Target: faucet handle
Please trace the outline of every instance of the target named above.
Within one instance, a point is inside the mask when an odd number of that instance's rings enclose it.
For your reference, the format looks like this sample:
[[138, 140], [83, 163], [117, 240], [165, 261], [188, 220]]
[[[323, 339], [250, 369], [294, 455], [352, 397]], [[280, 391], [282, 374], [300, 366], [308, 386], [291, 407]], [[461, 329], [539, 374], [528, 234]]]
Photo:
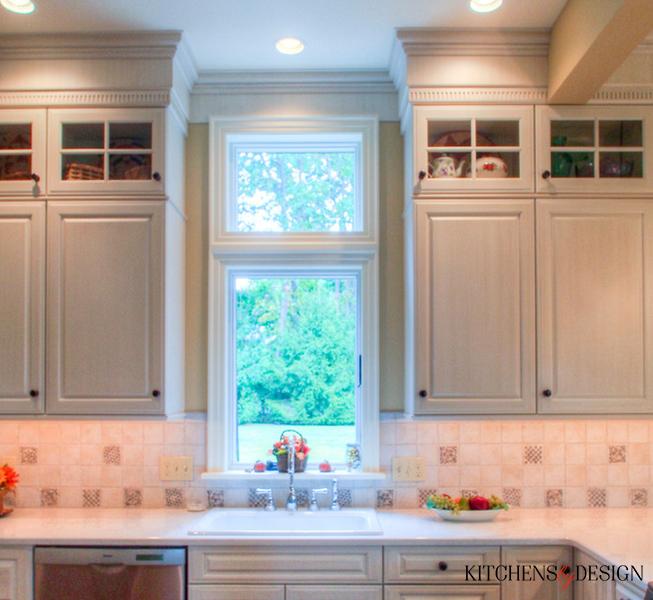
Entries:
[[333, 511], [339, 511], [341, 508], [339, 501], [339, 497], [338, 480], [334, 478], [331, 482], [332, 484], [332, 488], [331, 492], [332, 492], [331, 504], [330, 509]]
[[272, 488], [257, 488], [254, 493], [258, 496], [266, 496], [266, 504], [264, 508], [265, 511], [271, 512], [276, 510], [273, 497]]
[[317, 500], [317, 495], [326, 495], [330, 491], [326, 488], [315, 488], [317, 489], [312, 489], [309, 510], [315, 512], [319, 510]]

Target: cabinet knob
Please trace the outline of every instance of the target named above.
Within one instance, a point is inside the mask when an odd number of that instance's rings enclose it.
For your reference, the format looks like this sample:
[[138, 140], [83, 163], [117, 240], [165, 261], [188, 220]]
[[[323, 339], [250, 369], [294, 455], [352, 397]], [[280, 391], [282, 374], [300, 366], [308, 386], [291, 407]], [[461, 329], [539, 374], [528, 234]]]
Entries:
[[29, 393], [30, 397], [35, 398], [39, 396], [39, 391], [34, 389], [31, 389]]
[[429, 395], [428, 394], [427, 390], [420, 390], [418, 394], [420, 398], [425, 398]]
[[418, 178], [421, 182], [426, 176], [426, 172], [424, 171], [419, 171], [418, 176]]
[[547, 397], [547, 398], [552, 396], [552, 392], [550, 389], [546, 389], [542, 391], [543, 396]]
[[551, 171], [548, 170], [544, 170], [542, 174], [542, 178], [546, 180], [550, 179], [551, 175]]
[[38, 174], [34, 173], [33, 172], [30, 176], [30, 180], [31, 178], [35, 183], [39, 183], [40, 181], [40, 177]]
[[159, 397], [160, 395], [160, 391], [157, 389], [156, 389], [152, 391], [152, 396], [155, 397]]
[[438, 564], [438, 569], [441, 571], [445, 571], [448, 569], [448, 565], [447, 562], [443, 561], [440, 561]]
[[153, 179], [158, 182], [161, 181], [161, 176], [159, 172], [154, 172], [152, 176]]

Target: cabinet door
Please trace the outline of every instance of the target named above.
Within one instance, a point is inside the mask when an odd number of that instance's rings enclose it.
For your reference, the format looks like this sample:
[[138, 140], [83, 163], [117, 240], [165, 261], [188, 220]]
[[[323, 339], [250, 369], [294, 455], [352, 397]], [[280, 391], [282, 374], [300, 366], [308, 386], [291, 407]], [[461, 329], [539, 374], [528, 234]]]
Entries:
[[78, 193], [107, 194], [125, 193], [132, 194], [162, 194], [164, 190], [163, 181], [163, 109], [53, 109], [48, 112], [48, 190], [50, 194], [64, 193], [69, 195]]
[[[532, 567], [536, 567], [546, 576], [547, 569], [553, 569], [555, 573], [565, 567], [573, 568], [573, 557], [572, 548], [563, 546], [539, 547], [519, 547], [503, 547], [502, 563], [511, 567], [529, 566], [531, 574], [536, 570]], [[502, 600], [573, 600], [573, 588], [572, 581], [562, 578], [551, 581], [540, 581], [534, 574], [533, 581], [503, 581], [502, 586]]]
[[189, 600], [285, 600], [285, 591], [283, 585], [193, 585], [189, 586]]
[[32, 202], [0, 203], [0, 341], [0, 413], [37, 413], [43, 410], [44, 382], [44, 318], [45, 296], [45, 208], [43, 203]]
[[49, 412], [64, 414], [159, 414], [163, 405], [162, 375], [163, 369], [163, 202], [78, 202], [50, 202], [48, 206], [48, 317], [47, 408]]
[[32, 556], [31, 550], [20, 548], [0, 548], [0, 599], [5, 600], [30, 600], [32, 597], [32, 570], [31, 566]]
[[574, 582], [574, 600], [614, 600], [616, 596], [615, 583], [612, 581], [602, 581], [582, 579], [583, 568], [594, 565], [597, 570], [602, 563], [602, 561], [597, 560], [583, 552], [577, 550], [575, 553], [575, 560], [577, 568], [581, 573], [581, 577]]
[[302, 586], [294, 585], [290, 585], [286, 587], [286, 596], [285, 600], [382, 600], [382, 586], [349, 586], [327, 585], [306, 585]]
[[534, 211], [532, 201], [416, 202], [415, 294], [416, 308], [415, 338], [417, 414], [506, 413], [534, 413], [535, 389]]
[[21, 110], [0, 110], [0, 195], [27, 195], [35, 197], [41, 194], [45, 190], [46, 138], [46, 113], [45, 109]]
[[653, 411], [653, 362], [650, 358], [653, 347], [653, 302], [651, 274], [653, 267], [653, 205], [642, 200], [539, 200], [537, 214], [539, 311], [538, 322], [540, 411], [551, 413], [620, 413]]
[[384, 587], [384, 600], [496, 600], [500, 600], [500, 586], [482, 585], [457, 585], [453, 586], [445, 585], [391, 585]]

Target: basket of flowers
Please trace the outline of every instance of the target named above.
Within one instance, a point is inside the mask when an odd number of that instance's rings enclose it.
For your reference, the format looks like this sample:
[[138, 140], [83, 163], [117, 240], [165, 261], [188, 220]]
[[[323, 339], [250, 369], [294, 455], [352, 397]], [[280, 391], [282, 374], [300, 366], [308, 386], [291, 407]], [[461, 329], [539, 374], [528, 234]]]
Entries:
[[0, 467], [0, 518], [6, 516], [11, 513], [13, 509], [5, 508], [4, 503], [5, 496], [10, 492], [14, 491], [19, 481], [19, 475], [13, 468], [6, 464]]
[[295, 472], [300, 473], [305, 471], [308, 460], [308, 455], [310, 451], [302, 434], [294, 430], [286, 430], [281, 433], [279, 441], [275, 442], [271, 452], [276, 457], [278, 470], [281, 473], [288, 473], [289, 452], [288, 449], [292, 443], [295, 449]]

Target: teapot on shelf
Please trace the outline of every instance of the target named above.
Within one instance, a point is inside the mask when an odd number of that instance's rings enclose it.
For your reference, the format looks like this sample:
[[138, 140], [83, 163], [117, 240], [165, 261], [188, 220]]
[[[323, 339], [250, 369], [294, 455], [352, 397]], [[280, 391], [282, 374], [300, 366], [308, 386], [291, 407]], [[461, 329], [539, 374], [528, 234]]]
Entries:
[[508, 176], [508, 167], [505, 161], [497, 155], [488, 155], [486, 156], [478, 157], [476, 161], [476, 178], [504, 178]]
[[462, 177], [466, 176], [465, 169], [466, 160], [462, 159], [456, 166], [456, 160], [452, 157], [445, 154], [434, 159], [430, 164], [432, 175], [435, 178], [451, 178]]

